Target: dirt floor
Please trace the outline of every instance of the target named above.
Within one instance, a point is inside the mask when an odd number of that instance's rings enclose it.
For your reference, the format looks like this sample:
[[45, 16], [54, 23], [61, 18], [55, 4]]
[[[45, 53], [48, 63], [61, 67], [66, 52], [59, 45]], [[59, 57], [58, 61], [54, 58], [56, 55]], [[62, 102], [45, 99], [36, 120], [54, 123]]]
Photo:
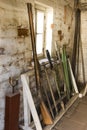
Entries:
[[63, 117], [56, 125], [52, 130], [87, 130], [87, 96], [82, 99], [78, 99], [67, 112]]

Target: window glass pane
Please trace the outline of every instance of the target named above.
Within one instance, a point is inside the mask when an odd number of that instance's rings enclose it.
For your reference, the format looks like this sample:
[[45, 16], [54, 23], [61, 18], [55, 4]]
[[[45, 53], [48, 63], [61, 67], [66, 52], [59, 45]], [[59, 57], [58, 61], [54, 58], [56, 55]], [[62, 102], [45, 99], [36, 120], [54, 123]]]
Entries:
[[40, 11], [37, 11], [37, 33], [43, 33], [44, 23], [44, 13]]
[[43, 36], [44, 35], [40, 34], [36, 36], [36, 46], [37, 54], [41, 54], [42, 53], [43, 45]]

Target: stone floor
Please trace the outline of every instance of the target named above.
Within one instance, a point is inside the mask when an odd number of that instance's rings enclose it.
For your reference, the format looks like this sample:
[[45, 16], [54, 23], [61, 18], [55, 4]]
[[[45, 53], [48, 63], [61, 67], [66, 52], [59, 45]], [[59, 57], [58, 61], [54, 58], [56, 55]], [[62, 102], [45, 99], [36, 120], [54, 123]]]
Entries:
[[87, 130], [87, 96], [82, 99], [78, 99], [67, 112], [63, 117], [56, 125], [52, 130]]

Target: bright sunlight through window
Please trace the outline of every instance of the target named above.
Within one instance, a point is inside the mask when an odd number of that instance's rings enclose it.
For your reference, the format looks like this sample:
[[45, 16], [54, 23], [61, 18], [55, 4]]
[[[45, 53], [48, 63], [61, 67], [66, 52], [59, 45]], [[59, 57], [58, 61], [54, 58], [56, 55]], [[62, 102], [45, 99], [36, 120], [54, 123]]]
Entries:
[[37, 23], [36, 30], [36, 44], [37, 54], [39, 54], [43, 53], [43, 44], [44, 30], [44, 12], [38, 11], [37, 9], [37, 14], [36, 25]]
[[48, 49], [51, 54], [52, 37], [52, 30], [51, 25], [53, 22], [53, 9], [50, 7], [45, 7], [38, 5], [36, 5], [35, 21], [35, 25], [36, 39], [36, 46], [37, 54], [42, 57], [43, 56], [45, 56], [45, 50]]

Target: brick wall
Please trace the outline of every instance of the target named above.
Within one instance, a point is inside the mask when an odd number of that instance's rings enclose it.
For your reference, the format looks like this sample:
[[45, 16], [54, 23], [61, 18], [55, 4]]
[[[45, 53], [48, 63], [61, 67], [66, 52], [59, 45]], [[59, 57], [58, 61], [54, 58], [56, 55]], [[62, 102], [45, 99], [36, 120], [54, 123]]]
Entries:
[[[82, 11], [81, 14], [81, 40], [82, 44], [83, 58], [84, 64], [85, 78], [87, 82], [87, 68], [86, 70], [87, 63], [87, 59], [86, 61], [87, 57], [87, 41], [86, 30], [87, 26], [86, 28], [87, 22], [87, 11]], [[83, 81], [83, 78], [82, 73], [83, 75], [82, 70], [82, 66], [80, 66], [80, 71], [81, 69], [80, 74], [80, 80]], [[81, 60], [81, 62], [82, 62], [82, 61]]]
[[[30, 33], [29, 36], [18, 36], [18, 28], [28, 29], [28, 18], [26, 4], [24, 3], [28, 2], [32, 2], [34, 6], [34, 4], [35, 0], [15, 0], [17, 1], [11, 0], [1, 0], [0, 3], [0, 130], [3, 130], [4, 128], [4, 117], [5, 99], [5, 94], [12, 91], [10, 86], [8, 80], [10, 76], [17, 77], [19, 77], [21, 73], [28, 71], [28, 66], [29, 66], [32, 54], [31, 50], [32, 50], [30, 38]], [[47, 5], [53, 7], [54, 11], [53, 16], [54, 16], [54, 20], [53, 22], [54, 26], [53, 30], [52, 49], [52, 54], [55, 54], [55, 50], [54, 45], [55, 41], [57, 41], [62, 45], [66, 43], [67, 44], [69, 43], [70, 52], [71, 50], [73, 41], [74, 29], [74, 21], [73, 14], [74, 16], [73, 9], [73, 2], [70, 1], [72, 0], [44, 0], [37, 0], [37, 1]], [[58, 30], [61, 30], [62, 32], [62, 39], [60, 42], [60, 39], [58, 35]], [[17, 87], [21, 87], [20, 77], [19, 79], [19, 83]]]

